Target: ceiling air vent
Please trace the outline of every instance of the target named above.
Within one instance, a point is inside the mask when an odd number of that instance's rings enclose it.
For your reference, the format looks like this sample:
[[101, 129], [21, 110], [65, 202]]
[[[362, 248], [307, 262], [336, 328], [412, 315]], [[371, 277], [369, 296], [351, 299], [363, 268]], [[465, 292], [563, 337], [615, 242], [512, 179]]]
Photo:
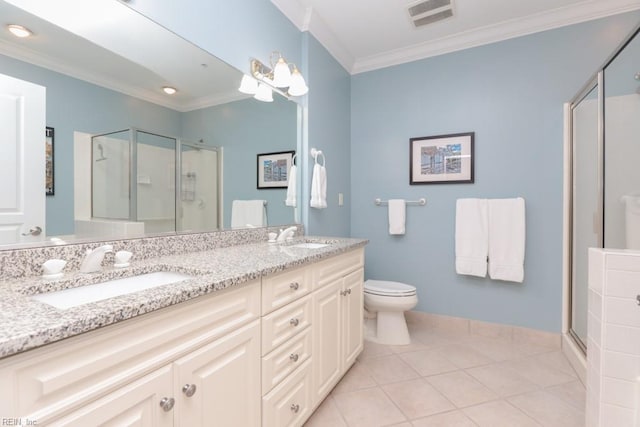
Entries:
[[412, 5], [408, 8], [408, 12], [415, 27], [419, 27], [433, 23], [453, 16], [453, 0], [426, 0]]

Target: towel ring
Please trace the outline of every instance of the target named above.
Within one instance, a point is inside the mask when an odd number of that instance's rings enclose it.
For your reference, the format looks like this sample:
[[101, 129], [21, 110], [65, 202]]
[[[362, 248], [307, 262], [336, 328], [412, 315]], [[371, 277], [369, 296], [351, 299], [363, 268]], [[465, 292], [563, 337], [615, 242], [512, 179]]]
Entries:
[[326, 160], [324, 155], [322, 151], [311, 147], [310, 154], [314, 159], [315, 164], [318, 164], [318, 156], [322, 156], [322, 166], [325, 166]]

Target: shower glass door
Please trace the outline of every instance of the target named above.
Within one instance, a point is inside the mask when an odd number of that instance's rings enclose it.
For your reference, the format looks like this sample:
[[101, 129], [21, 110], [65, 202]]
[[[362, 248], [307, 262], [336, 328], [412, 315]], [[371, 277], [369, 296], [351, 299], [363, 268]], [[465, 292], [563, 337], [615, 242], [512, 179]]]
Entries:
[[571, 274], [570, 278], [571, 290], [571, 305], [570, 332], [580, 347], [585, 351], [587, 339], [588, 261], [588, 247], [602, 247], [603, 222], [602, 217], [602, 175], [601, 171], [602, 157], [602, 148], [598, 123], [599, 109], [597, 81], [593, 81], [583, 91], [572, 105], [572, 179]]

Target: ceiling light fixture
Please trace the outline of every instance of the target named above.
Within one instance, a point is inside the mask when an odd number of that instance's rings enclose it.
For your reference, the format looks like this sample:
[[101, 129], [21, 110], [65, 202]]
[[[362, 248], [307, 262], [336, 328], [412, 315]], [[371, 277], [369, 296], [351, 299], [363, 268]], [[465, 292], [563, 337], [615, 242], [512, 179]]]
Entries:
[[7, 25], [8, 30], [15, 36], [21, 38], [25, 38], [30, 36], [33, 35], [33, 32], [27, 28], [21, 25], [13, 24], [9, 24], [11, 25]]
[[[251, 75], [244, 75], [238, 90], [243, 93], [249, 94], [253, 94], [256, 99], [268, 102], [273, 101], [272, 92], [274, 91], [286, 97], [305, 95], [309, 91], [303, 76], [295, 65], [287, 62], [283, 56], [278, 52], [272, 52], [270, 59], [270, 67], [265, 65], [257, 59], [250, 59]], [[274, 65], [274, 57], [277, 58]], [[266, 92], [270, 92], [268, 96]]]
[[178, 90], [173, 87], [167, 86], [164, 86], [162, 89], [166, 94], [171, 95], [175, 94], [177, 91]]

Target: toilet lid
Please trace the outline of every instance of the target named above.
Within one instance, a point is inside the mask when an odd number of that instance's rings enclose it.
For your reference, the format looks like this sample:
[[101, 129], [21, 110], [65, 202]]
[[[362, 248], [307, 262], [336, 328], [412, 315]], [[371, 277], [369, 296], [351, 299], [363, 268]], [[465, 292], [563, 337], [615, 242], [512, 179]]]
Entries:
[[371, 294], [385, 296], [410, 296], [416, 294], [416, 288], [410, 285], [398, 282], [375, 280], [367, 280], [364, 284], [364, 292]]

